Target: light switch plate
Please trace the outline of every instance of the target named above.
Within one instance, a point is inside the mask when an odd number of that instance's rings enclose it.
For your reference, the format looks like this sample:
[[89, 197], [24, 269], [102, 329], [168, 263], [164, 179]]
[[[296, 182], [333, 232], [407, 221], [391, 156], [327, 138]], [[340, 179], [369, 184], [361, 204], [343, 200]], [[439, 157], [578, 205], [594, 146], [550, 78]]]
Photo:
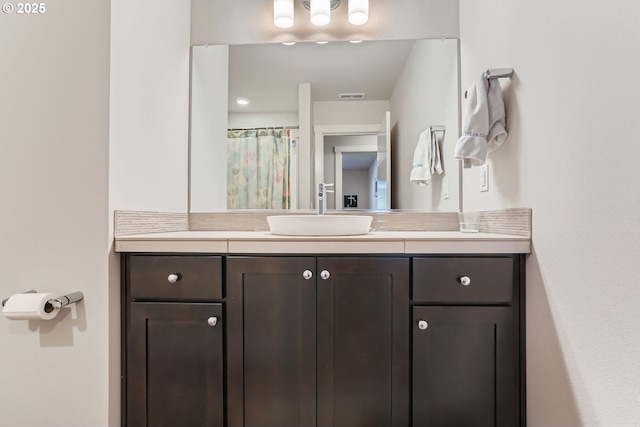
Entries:
[[481, 168], [480, 187], [480, 191], [483, 192], [487, 192], [489, 189], [489, 176], [488, 165], [486, 162]]

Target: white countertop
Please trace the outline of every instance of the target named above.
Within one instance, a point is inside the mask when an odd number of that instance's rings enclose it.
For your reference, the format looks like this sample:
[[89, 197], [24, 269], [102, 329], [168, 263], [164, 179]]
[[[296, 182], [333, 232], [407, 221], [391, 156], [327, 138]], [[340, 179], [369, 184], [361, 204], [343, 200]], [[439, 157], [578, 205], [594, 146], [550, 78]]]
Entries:
[[527, 237], [501, 234], [415, 231], [375, 231], [365, 235], [351, 236], [284, 236], [274, 235], [267, 231], [183, 231], [119, 236], [115, 238], [115, 252], [183, 253], [258, 254], [372, 254], [376, 253], [393, 254], [496, 254], [531, 253], [531, 239]]

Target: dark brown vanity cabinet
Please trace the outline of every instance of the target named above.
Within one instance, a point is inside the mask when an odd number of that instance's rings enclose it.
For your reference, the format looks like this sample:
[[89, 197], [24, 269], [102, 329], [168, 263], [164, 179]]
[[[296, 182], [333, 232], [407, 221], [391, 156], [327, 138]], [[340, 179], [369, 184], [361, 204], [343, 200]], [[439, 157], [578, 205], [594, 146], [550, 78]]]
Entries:
[[381, 255], [307, 256], [174, 255], [126, 254], [123, 259], [123, 424], [129, 427], [412, 427], [525, 427], [524, 288], [524, 255], [430, 256]]
[[124, 383], [123, 392], [123, 421], [127, 427], [224, 426], [224, 355], [223, 340], [224, 320], [222, 303], [212, 301], [220, 298], [222, 286], [222, 257], [200, 256], [175, 256], [129, 255], [123, 257], [124, 289], [124, 338], [123, 345], [126, 349], [123, 364]]
[[227, 262], [227, 287], [228, 427], [310, 427], [314, 426], [331, 427], [405, 427], [409, 425], [409, 259], [387, 257], [228, 257]]
[[501, 427], [524, 426], [524, 345], [521, 341], [520, 303], [523, 268], [521, 257], [447, 257], [413, 258], [412, 329], [412, 425], [423, 427]]

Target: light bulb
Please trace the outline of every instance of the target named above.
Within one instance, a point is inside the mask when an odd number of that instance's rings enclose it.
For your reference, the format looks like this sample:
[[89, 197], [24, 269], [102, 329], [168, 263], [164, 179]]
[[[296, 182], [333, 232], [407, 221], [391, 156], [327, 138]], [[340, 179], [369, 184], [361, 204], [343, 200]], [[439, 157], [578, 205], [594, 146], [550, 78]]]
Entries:
[[282, 28], [289, 28], [293, 26], [294, 20], [294, 0], [274, 0], [274, 23], [277, 27]]
[[330, 0], [310, 0], [310, 19], [312, 24], [318, 26], [324, 26], [330, 23]]
[[368, 20], [369, 6], [369, 0], [349, 0], [348, 11], [348, 19], [351, 24], [356, 25], [361, 25], [365, 24]]

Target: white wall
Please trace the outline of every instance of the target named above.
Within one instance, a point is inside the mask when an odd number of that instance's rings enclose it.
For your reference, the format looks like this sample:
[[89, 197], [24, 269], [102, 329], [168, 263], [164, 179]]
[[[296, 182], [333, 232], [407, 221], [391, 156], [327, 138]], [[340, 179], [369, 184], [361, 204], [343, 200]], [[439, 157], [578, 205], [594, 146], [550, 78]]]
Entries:
[[125, 0], [112, 0], [110, 144], [110, 193], [112, 207], [116, 209], [151, 210], [170, 212], [187, 212], [188, 164], [189, 83], [190, 54], [189, 49], [190, 0], [139, 0], [134, 2]]
[[[457, 211], [459, 207], [459, 162], [453, 158], [455, 145], [458, 138], [459, 120], [458, 107], [459, 103], [458, 60], [457, 40], [420, 40], [416, 41], [395, 88], [391, 101], [392, 121], [392, 165], [393, 177], [392, 206], [397, 208], [436, 211]], [[420, 186], [410, 183], [409, 178], [413, 163], [413, 156], [420, 134], [432, 125], [445, 125], [446, 133], [438, 132], [437, 136], [440, 143], [443, 175], [434, 175], [430, 184], [426, 186]], [[441, 189], [444, 177], [448, 180], [449, 198], [444, 199]]]
[[189, 212], [208, 212], [227, 209], [227, 175], [226, 162], [227, 156], [228, 70], [229, 47], [225, 45], [192, 47], [191, 87], [194, 88], [191, 98], [190, 149], [190, 199]]
[[640, 211], [640, 198], [638, 194], [640, 145], [638, 140], [640, 53], [635, 41], [640, 40], [640, 3], [626, 0], [613, 3], [605, 0], [517, 2], [507, 0], [460, 0], [462, 84], [466, 89], [482, 71], [492, 67], [514, 67], [515, 73], [511, 80], [502, 80], [510, 134], [504, 146], [490, 155], [490, 192], [479, 193], [478, 170], [465, 171], [465, 210], [523, 206], [533, 208], [533, 253], [527, 260], [527, 336], [528, 427], [637, 427], [640, 423], [640, 309], [640, 288], [634, 281], [640, 274], [639, 252], [640, 230], [635, 213]]
[[380, 101], [354, 100], [352, 101], [317, 101], [313, 103], [313, 125], [341, 125], [364, 124], [381, 124], [385, 113], [390, 109], [390, 101]]
[[299, 119], [297, 110], [296, 112], [268, 113], [229, 113], [227, 123], [228, 128], [234, 129], [266, 127], [273, 127], [298, 126]]
[[0, 316], [2, 384], [0, 388], [0, 425], [27, 427], [80, 427], [109, 425], [109, 332], [110, 328], [108, 258], [110, 244], [108, 198], [109, 88], [109, 1], [58, 0], [46, 3], [46, 13], [34, 16], [1, 13], [0, 18], [0, 52], [3, 82], [0, 86], [0, 193], [2, 201], [0, 212], [0, 269], [3, 273], [1, 298], [30, 289], [61, 294], [81, 290], [86, 298], [73, 309], [67, 308], [53, 321], [12, 321]]

